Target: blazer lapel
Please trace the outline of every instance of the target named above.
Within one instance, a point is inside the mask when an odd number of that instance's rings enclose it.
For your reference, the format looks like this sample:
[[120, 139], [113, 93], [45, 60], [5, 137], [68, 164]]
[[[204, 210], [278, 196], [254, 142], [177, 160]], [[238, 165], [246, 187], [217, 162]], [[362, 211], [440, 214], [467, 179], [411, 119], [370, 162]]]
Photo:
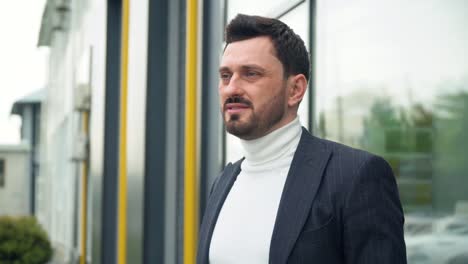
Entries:
[[299, 144], [290, 167], [281, 198], [270, 245], [269, 260], [270, 264], [281, 264], [286, 263], [289, 255], [303, 227], [320, 184], [324, 170], [331, 154], [331, 150], [325, 149], [319, 140], [310, 135], [304, 128]]
[[215, 225], [220, 211], [225, 200], [237, 177], [240, 172], [240, 166], [243, 159], [242, 159], [233, 164], [229, 163], [220, 177], [217, 184], [214, 189], [208, 201], [206, 208], [210, 209], [205, 212], [203, 223], [200, 228], [199, 239], [200, 243], [198, 249], [197, 263], [209, 263], [209, 249], [212, 236]]

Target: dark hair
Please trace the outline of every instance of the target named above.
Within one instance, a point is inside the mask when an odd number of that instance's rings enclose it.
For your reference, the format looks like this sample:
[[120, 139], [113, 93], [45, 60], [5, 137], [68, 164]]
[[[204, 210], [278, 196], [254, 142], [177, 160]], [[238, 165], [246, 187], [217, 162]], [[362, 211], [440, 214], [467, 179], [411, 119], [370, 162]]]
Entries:
[[303, 40], [287, 25], [279, 20], [265, 17], [239, 14], [226, 26], [225, 35], [226, 46], [233, 42], [249, 39], [262, 36], [269, 36], [276, 51], [276, 56], [283, 65], [285, 77], [294, 74], [304, 74], [307, 80], [309, 80], [310, 65], [308, 53]]

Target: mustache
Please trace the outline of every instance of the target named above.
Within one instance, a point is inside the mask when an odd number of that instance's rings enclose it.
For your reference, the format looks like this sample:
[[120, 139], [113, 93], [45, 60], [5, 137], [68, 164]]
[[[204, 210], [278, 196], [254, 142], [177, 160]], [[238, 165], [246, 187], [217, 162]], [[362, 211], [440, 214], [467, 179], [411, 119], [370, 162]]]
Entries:
[[248, 100], [239, 96], [233, 96], [235, 97], [230, 97], [226, 99], [224, 105], [224, 109], [226, 109], [226, 105], [230, 103], [235, 103], [244, 104], [249, 107], [252, 107], [252, 103]]

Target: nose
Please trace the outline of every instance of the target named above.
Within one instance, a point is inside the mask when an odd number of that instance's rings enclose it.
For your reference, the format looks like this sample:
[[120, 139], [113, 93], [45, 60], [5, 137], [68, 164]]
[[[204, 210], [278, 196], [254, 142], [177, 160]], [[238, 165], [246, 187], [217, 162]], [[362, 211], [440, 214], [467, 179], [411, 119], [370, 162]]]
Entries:
[[228, 81], [222, 80], [220, 81], [219, 88], [220, 95], [224, 98], [227, 98], [235, 96], [242, 96], [244, 92], [242, 88], [242, 85], [241, 81], [242, 81], [238, 76], [237, 74], [233, 74], [229, 79]]

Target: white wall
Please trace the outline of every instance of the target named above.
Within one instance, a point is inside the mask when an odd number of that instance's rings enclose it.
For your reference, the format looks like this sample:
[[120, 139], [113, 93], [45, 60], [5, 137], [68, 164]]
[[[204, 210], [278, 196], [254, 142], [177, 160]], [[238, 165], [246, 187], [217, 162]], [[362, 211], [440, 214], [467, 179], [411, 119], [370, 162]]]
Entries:
[[0, 146], [0, 159], [4, 161], [5, 177], [4, 182], [4, 186], [0, 188], [0, 215], [8, 215], [13, 216], [28, 215], [30, 211], [30, 190], [29, 165], [28, 163], [29, 159], [29, 148], [27, 144], [21, 144], [23, 145], [7, 146]]
[[63, 31], [54, 31], [49, 52], [49, 74], [47, 86], [47, 97], [42, 107], [40, 176], [37, 180], [37, 208], [36, 215], [39, 221], [47, 231], [55, 249], [56, 257], [60, 261], [71, 261], [78, 254], [80, 234], [81, 195], [81, 164], [71, 161], [73, 150], [78, 134], [82, 130], [80, 113], [74, 111], [73, 104], [75, 89], [79, 83], [90, 82], [89, 75], [90, 64], [95, 64], [94, 60], [90, 61], [90, 50], [93, 49], [93, 58], [99, 57], [100, 62], [93, 74], [93, 80], [101, 81], [104, 85], [104, 73], [103, 66], [104, 60], [102, 48], [105, 44], [105, 6], [105, 1], [71, 0], [70, 24], [68, 29]]

